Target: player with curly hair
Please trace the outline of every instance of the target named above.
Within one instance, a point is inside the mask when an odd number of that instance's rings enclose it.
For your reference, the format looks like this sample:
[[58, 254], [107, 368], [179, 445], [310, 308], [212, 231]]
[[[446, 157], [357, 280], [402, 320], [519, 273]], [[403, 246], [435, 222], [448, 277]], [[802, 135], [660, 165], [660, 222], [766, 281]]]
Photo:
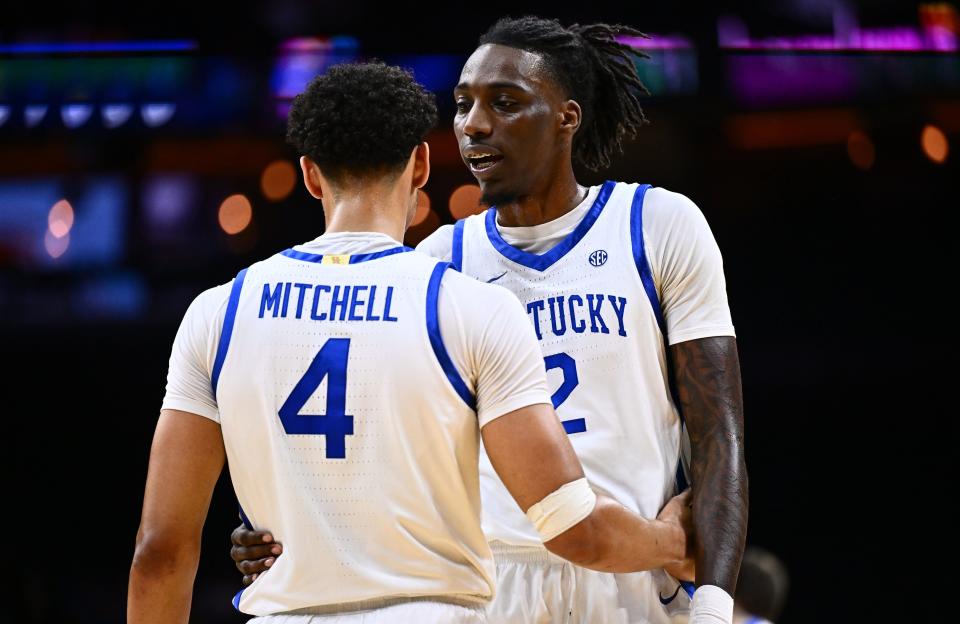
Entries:
[[433, 97], [401, 69], [374, 63], [338, 66], [312, 82], [294, 102], [289, 119], [289, 140], [300, 151], [304, 185], [324, 205], [325, 234], [243, 269], [233, 281], [200, 294], [187, 311], [172, 348], [166, 393], [152, 448], [142, 517], [129, 584], [128, 623], [187, 623], [199, 553], [199, 539], [214, 486], [226, 460], [246, 526], [271, 529], [287, 553], [234, 598], [234, 605], [259, 623], [483, 622], [495, 587], [493, 555], [481, 528], [478, 456], [481, 436], [494, 470], [551, 553], [593, 569], [622, 572], [668, 567], [687, 574], [689, 509], [684, 497], [677, 497], [655, 521], [645, 519], [592, 490], [551, 405], [544, 368], [534, 334], [515, 296], [499, 286], [481, 283], [451, 270], [448, 264], [399, 244], [430, 171], [426, 134], [437, 121]]
[[[534, 327], [555, 392], [551, 399], [593, 486], [641, 514], [652, 518], [673, 493], [684, 489], [690, 468], [697, 535], [696, 590], [661, 571], [606, 576], [573, 566], [549, 555], [486, 461], [481, 463], [484, 527], [497, 559], [498, 593], [489, 616], [497, 622], [630, 622], [663, 624], [690, 610], [693, 622], [731, 622], [733, 595], [745, 540], [748, 505], [739, 365], [720, 252], [703, 214], [688, 197], [649, 185], [610, 181], [590, 188], [578, 183], [573, 165], [603, 170], [647, 122], [640, 104], [646, 91], [634, 64], [639, 53], [619, 38], [645, 36], [632, 27], [606, 24], [564, 25], [548, 18], [502, 18], [485, 33], [464, 67], [454, 94], [457, 110], [454, 127], [463, 160], [477, 180], [489, 211], [440, 228], [417, 248], [452, 263], [465, 274], [506, 287], [517, 295]], [[271, 551], [250, 546], [263, 536], [235, 531], [233, 556], [247, 577], [261, 569]], [[689, 462], [681, 462], [685, 423], [689, 438]]]

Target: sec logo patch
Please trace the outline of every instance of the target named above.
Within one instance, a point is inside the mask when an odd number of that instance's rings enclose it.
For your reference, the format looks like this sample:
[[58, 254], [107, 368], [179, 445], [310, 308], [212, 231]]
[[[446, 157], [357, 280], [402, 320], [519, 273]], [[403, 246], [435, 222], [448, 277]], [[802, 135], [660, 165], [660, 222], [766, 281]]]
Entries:
[[608, 256], [607, 252], [604, 250], [596, 250], [590, 254], [589, 258], [589, 262], [592, 266], [597, 267], [601, 266], [607, 262]]

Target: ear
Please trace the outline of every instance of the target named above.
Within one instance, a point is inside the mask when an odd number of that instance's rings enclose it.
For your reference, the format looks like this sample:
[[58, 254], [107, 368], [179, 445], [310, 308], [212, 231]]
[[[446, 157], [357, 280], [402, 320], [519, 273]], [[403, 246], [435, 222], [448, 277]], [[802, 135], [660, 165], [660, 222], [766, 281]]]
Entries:
[[419, 189], [424, 187], [429, 179], [430, 171], [430, 151], [428, 143], [424, 142], [415, 147], [411, 155], [413, 162], [413, 170], [412, 183], [415, 188]]
[[566, 100], [561, 105], [558, 115], [560, 123], [560, 128], [562, 132], [567, 132], [572, 136], [579, 128], [582, 118], [582, 110], [579, 104], [574, 100]]
[[300, 165], [302, 172], [304, 184], [311, 196], [322, 201], [323, 194], [322, 187], [322, 176], [317, 165], [311, 159], [306, 156], [301, 156], [300, 161]]

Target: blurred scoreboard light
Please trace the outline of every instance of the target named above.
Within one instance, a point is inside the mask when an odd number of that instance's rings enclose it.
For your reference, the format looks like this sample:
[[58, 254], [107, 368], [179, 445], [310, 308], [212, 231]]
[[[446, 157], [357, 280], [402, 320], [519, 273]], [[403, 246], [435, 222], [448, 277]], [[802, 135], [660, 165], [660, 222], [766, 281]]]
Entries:
[[437, 54], [427, 55], [421, 54], [419, 55], [393, 55], [386, 58], [386, 62], [408, 69], [413, 73], [415, 80], [428, 90], [439, 96], [442, 102], [452, 99], [452, 92], [459, 80], [460, 72], [468, 57], [461, 55], [441, 55]]
[[149, 288], [141, 275], [128, 271], [120, 271], [103, 275], [95, 275], [84, 278], [74, 285], [72, 295], [72, 306], [78, 315], [89, 320], [104, 319], [132, 319], [142, 315], [150, 298]]
[[678, 34], [651, 35], [647, 38], [620, 36], [617, 40], [645, 53], [649, 58], [636, 57], [635, 62], [639, 76], [653, 96], [677, 96], [696, 95], [699, 87], [699, 78], [696, 46], [688, 37]]
[[834, 33], [757, 38], [750, 37], [743, 21], [729, 15], [718, 21], [718, 38], [726, 59], [727, 81], [732, 96], [741, 105], [754, 108], [798, 104], [829, 104], [901, 94], [939, 94], [960, 92], [960, 67], [957, 34], [937, 23], [880, 28], [860, 28], [853, 17], [846, 15], [844, 19], [836, 19]]
[[194, 215], [200, 199], [200, 193], [197, 180], [193, 175], [185, 173], [165, 173], [150, 176], [145, 179], [141, 188], [141, 207], [143, 211], [142, 225], [144, 229], [144, 237], [148, 242], [165, 244], [183, 241], [192, 243], [196, 235], [191, 235], [194, 223]]
[[[117, 265], [122, 261], [126, 246], [125, 241], [126, 210], [128, 195], [125, 179], [117, 176], [94, 176], [80, 181], [68, 183], [59, 178], [0, 179], [0, 246], [12, 262], [27, 270], [46, 271], [96, 269]], [[51, 221], [52, 208], [66, 198], [72, 208], [73, 221], [67, 231], [62, 231], [59, 220]]]
[[285, 41], [281, 46], [274, 65], [270, 80], [271, 91], [276, 101], [276, 114], [285, 120], [292, 99], [303, 91], [312, 78], [323, 73], [331, 66], [356, 60], [359, 52], [359, 42], [351, 37], [342, 36], [329, 38], [309, 37], [296, 38]]

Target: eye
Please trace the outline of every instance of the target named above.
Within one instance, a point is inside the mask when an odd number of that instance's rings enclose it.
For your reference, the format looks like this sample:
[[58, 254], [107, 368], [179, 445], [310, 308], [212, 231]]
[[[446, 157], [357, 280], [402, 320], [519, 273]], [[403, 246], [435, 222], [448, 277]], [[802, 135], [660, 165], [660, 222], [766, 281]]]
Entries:
[[500, 108], [508, 109], [516, 105], [517, 102], [511, 99], [501, 97], [494, 101], [494, 105]]
[[455, 106], [456, 104], [456, 110], [458, 114], [463, 114], [467, 112], [470, 107], [470, 103], [467, 101], [462, 99], [456, 101]]

